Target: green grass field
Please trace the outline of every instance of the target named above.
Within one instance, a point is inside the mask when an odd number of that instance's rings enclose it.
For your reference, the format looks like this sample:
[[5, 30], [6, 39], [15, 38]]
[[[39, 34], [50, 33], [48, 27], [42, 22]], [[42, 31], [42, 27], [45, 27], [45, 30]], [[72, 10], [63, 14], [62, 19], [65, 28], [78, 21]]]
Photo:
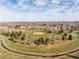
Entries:
[[[78, 59], [76, 58], [67, 56], [63, 56], [54, 58], [45, 58], [39, 57], [27, 56], [18, 55], [11, 53], [7, 52], [0, 48], [0, 59]], [[71, 54], [70, 55], [77, 57], [79, 57], [79, 50], [78, 52]]]
[[24, 56], [18, 55], [11, 53], [7, 52], [0, 48], [0, 59], [35, 59], [33, 58], [28, 56]]
[[[36, 45], [34, 46], [30, 45], [32, 46], [27, 45], [23, 45], [12, 42], [13, 41], [6, 40], [6, 42], [5, 42], [7, 46], [11, 48], [12, 49], [16, 50], [16, 51], [29, 52], [42, 53], [49, 53], [47, 54], [51, 53], [54, 54], [55, 53], [59, 53], [66, 52], [66, 51], [74, 49], [78, 47], [79, 45], [79, 40], [76, 40], [71, 43], [67, 45], [66, 45], [63, 43], [60, 44], [56, 46], [52, 45], [52, 48], [48, 49], [45, 49], [50, 47], [46, 46], [40, 46], [42, 45], [38, 46]], [[51, 45], [50, 44], [50, 46], [51, 46]]]
[[[46, 53], [50, 54], [51, 52], [51, 54], [60, 53], [66, 52], [66, 51], [74, 49], [77, 47], [78, 47], [79, 43], [79, 40], [78, 39], [76, 34], [72, 33], [72, 34], [76, 35], [75, 37], [74, 35], [73, 41], [72, 39], [71, 43], [67, 44], [63, 44], [66, 43], [61, 41], [61, 43], [57, 45], [52, 45], [54, 44], [50, 45], [37, 45], [31, 44], [33, 45], [28, 45], [18, 44], [9, 40], [5, 40], [5, 44], [12, 49], [16, 50], [16, 51], [29, 52], [42, 53]], [[23, 31], [27, 34], [25, 35], [31, 36], [29, 37], [32, 41], [32, 37], [34, 40], [35, 38], [44, 37], [50, 37], [51, 38], [53, 36], [62, 36], [59, 34], [55, 34], [51, 33], [51, 34], [46, 33], [38, 36], [39, 35], [35, 35], [32, 33], [36, 32], [35, 33], [38, 31], [26, 31], [28, 32]]]
[[[70, 42], [72, 43], [67, 44], [63, 44], [66, 42], [61, 42], [60, 44], [56, 45], [28, 45], [18, 44], [14, 42], [7, 39], [4, 40], [5, 45], [9, 48], [15, 51], [27, 53], [27, 52], [34, 53], [48, 54], [58, 54], [63, 53], [74, 50], [74, 49], [78, 47], [79, 45], [78, 33], [74, 32], [72, 34], [74, 37], [72, 41]], [[38, 59], [38, 57], [31, 56], [17, 55], [18, 54], [8, 52], [1, 48], [0, 49], [0, 59]], [[53, 33], [49, 34], [44, 32], [44, 34], [39, 35], [39, 36], [35, 34], [32, 34], [38, 31], [23, 31], [25, 34], [26, 32], [26, 34], [30, 39], [33, 38], [33, 39], [41, 37], [49, 37], [51, 40], [52, 36], [60, 36], [63, 34], [59, 35], [61, 34], [55, 34]], [[67, 56], [63, 56], [55, 58], [56, 59], [75, 59], [75, 58]], [[79, 54], [77, 51], [77, 53], [69, 54], [72, 55], [77, 56], [78, 58]], [[42, 59], [47, 59], [45, 58], [43, 58], [39, 57], [39, 59], [41, 58]], [[52, 59], [53, 58], [46, 58], [48, 59]]]

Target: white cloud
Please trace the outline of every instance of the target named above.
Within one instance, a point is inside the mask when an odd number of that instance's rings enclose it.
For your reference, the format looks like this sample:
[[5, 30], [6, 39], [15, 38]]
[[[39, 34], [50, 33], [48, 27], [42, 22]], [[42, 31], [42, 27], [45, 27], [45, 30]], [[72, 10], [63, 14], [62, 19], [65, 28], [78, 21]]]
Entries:
[[[72, 12], [70, 11], [66, 13], [59, 13], [57, 12], [58, 9], [55, 9], [55, 10], [49, 10], [49, 11], [45, 11], [45, 12], [17, 12], [18, 11], [10, 10], [11, 9], [5, 8], [6, 7], [0, 6], [0, 21], [75, 21], [79, 19], [78, 15], [79, 15], [79, 12], [75, 12], [75, 13]], [[53, 0], [55, 4], [56, 3], [56, 1], [59, 1], [57, 0], [55, 1]], [[58, 3], [58, 2], [57, 3]]]
[[48, 0], [35, 0], [34, 3], [35, 5], [40, 6], [45, 6], [48, 2]]
[[51, 0], [51, 3], [56, 4], [60, 4], [60, 0]]

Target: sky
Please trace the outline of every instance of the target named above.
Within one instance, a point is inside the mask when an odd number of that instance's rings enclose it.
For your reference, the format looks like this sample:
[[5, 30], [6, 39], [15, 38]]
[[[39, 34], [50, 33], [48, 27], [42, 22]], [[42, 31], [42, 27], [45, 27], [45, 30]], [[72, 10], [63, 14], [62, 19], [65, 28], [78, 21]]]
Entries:
[[32, 21], [30, 22], [35, 21], [33, 22], [38, 21], [78, 21], [79, 19], [79, 0], [0, 0], [0, 22], [11, 21]]

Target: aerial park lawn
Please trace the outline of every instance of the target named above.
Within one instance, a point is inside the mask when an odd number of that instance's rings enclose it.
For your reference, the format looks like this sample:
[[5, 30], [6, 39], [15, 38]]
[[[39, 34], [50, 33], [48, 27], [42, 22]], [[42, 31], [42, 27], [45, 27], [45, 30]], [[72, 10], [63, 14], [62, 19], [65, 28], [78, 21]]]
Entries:
[[[30, 45], [26, 45], [26, 44], [20, 44], [20, 43], [17, 44], [17, 43], [14, 42], [7, 39], [6, 40], [4, 40], [5, 45], [6, 44], [7, 47], [9, 47], [11, 49], [15, 50], [16, 51], [24, 52], [24, 53], [30, 52], [30, 53], [41, 53], [41, 54], [46, 54], [47, 53], [47, 54], [57, 54], [57, 53], [60, 54], [61, 53], [67, 52], [69, 51], [72, 50], [78, 47], [79, 44], [78, 34], [76, 34], [76, 32], [74, 32], [72, 34], [73, 35], [73, 40], [72, 41], [66, 40], [65, 41], [61, 41], [61, 40], [59, 42], [55, 42], [56, 43], [48, 44], [48, 45], [42, 45], [42, 44], [41, 45], [36, 45], [37, 44], [31, 43]], [[28, 36], [28, 38], [25, 39], [30, 39], [30, 40], [33, 40], [37, 38], [43, 37], [46, 38], [46, 37], [49, 37], [50, 39], [55, 39], [51, 37], [61, 37], [62, 34], [55, 34], [55, 33], [46, 33], [46, 32], [40, 32], [38, 31], [38, 32], [37, 31], [24, 31], [24, 33], [26, 33], [27, 36]], [[30, 37], [29, 37], [30, 36]]]

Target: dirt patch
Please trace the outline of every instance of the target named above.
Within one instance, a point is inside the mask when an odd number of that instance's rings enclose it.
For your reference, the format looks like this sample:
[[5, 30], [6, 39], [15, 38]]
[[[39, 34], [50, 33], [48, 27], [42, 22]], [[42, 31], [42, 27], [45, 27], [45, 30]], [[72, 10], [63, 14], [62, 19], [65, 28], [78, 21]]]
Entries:
[[33, 35], [44, 35], [46, 33], [40, 32], [34, 32]]

